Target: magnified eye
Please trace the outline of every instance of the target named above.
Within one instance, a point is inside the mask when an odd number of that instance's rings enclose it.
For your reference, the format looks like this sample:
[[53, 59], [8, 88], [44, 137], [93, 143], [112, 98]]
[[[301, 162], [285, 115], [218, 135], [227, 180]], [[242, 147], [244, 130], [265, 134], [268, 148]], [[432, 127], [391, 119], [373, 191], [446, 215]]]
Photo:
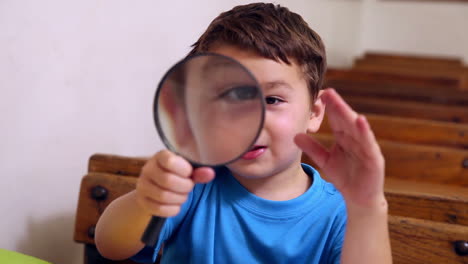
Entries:
[[245, 85], [241, 85], [243, 86], [236, 86], [225, 91], [219, 95], [219, 98], [227, 100], [232, 102], [250, 100], [257, 98], [259, 94], [258, 95], [259, 89], [255, 86]]

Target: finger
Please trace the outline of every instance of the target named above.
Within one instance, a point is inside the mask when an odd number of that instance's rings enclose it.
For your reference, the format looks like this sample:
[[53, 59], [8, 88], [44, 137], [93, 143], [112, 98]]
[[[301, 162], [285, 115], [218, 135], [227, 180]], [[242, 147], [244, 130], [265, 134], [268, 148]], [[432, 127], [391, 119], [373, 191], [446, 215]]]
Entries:
[[309, 156], [316, 165], [320, 168], [324, 167], [328, 160], [330, 155], [326, 148], [324, 147], [311, 136], [306, 134], [301, 133], [295, 136], [294, 141], [297, 146]]
[[175, 174], [159, 171], [161, 172], [150, 175], [146, 177], [150, 183], [157, 186], [162, 189], [183, 194], [191, 192], [194, 186], [194, 182], [191, 178], [187, 178], [181, 177]]
[[196, 183], [207, 183], [214, 179], [215, 175], [215, 171], [212, 168], [208, 167], [201, 167], [196, 169], [195, 169], [192, 174], [192, 180]]
[[188, 194], [188, 193], [184, 194], [173, 192], [166, 189], [160, 188], [159, 186], [151, 184], [142, 184], [139, 186], [139, 190], [142, 196], [149, 198], [153, 200], [162, 204], [166, 204], [170, 205], [179, 204], [179, 205], [185, 202], [187, 198]]
[[323, 93], [321, 98], [326, 105], [326, 110], [328, 117], [328, 121], [333, 132], [345, 132], [355, 134], [356, 130], [355, 128], [358, 115], [343, 99], [334, 89], [330, 88]]
[[343, 132], [338, 132], [334, 134], [335, 144], [337, 144], [343, 152], [343, 153], [356, 160], [365, 160], [369, 157], [368, 156], [366, 152], [367, 145], [363, 143], [364, 139], [361, 137], [357, 138], [347, 133]]
[[357, 126], [362, 139], [361, 144], [365, 151], [366, 156], [369, 157], [378, 157], [382, 156], [381, 154], [381, 150], [374, 133], [373, 132], [365, 116], [361, 115], [358, 118], [357, 122]]
[[346, 154], [358, 160], [367, 160], [374, 159], [375, 155], [380, 151], [374, 135], [368, 123], [363, 115], [359, 115], [356, 121], [357, 137], [345, 132], [335, 132], [335, 143], [339, 145]]
[[191, 176], [193, 169], [190, 163], [182, 157], [175, 154], [167, 150], [163, 150], [156, 155], [155, 159], [157, 166], [164, 170], [164, 171], [168, 172], [187, 178]]

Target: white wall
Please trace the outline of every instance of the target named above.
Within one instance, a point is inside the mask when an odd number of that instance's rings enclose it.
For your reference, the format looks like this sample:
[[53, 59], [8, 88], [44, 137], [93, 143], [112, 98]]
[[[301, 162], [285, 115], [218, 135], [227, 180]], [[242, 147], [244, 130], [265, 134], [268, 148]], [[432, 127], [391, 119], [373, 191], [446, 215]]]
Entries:
[[[219, 13], [245, 1], [226, 0], [172, 1], [142, 0], [137, 1], [109, 0], [94, 1], [32, 0], [1, 0], [0, 6], [0, 169], [2, 173], [0, 187], [0, 247], [32, 255], [57, 263], [82, 264], [82, 247], [72, 241], [74, 220], [80, 182], [87, 169], [87, 159], [95, 152], [125, 155], [149, 155], [162, 148], [152, 123], [151, 108], [155, 86], [166, 69], [174, 62], [182, 57], [212, 19]], [[301, 14], [323, 38], [328, 48], [329, 63], [333, 66], [349, 66], [353, 57], [367, 49], [448, 54], [468, 57], [468, 35], [462, 30], [468, 26], [467, 5], [457, 4], [418, 4], [341, 0], [286, 0], [276, 1]], [[444, 37], [439, 39], [434, 33], [434, 29]]]
[[359, 43], [359, 53], [368, 50], [429, 55], [460, 57], [464, 59], [465, 63], [468, 63], [468, 3], [443, 1], [437, 2], [402, 1], [364, 0], [362, 7], [361, 31]]

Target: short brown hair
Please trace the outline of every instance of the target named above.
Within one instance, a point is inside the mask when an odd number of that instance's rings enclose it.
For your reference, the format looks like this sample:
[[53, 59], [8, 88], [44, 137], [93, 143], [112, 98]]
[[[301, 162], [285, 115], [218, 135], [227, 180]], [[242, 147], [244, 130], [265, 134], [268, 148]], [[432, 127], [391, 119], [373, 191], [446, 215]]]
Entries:
[[314, 101], [317, 96], [319, 90], [322, 89], [324, 74], [326, 70], [326, 57], [324, 45], [319, 35], [311, 29], [301, 16], [291, 11], [287, 8], [269, 3], [253, 3], [251, 4], [236, 6], [232, 10], [224, 12], [214, 19], [199, 39], [192, 46], [193, 48], [189, 55], [201, 52], [208, 51], [215, 44], [227, 44], [236, 46], [240, 48], [252, 50], [265, 58], [281, 61], [287, 64], [291, 64], [290, 59], [293, 59], [303, 70], [304, 75]]

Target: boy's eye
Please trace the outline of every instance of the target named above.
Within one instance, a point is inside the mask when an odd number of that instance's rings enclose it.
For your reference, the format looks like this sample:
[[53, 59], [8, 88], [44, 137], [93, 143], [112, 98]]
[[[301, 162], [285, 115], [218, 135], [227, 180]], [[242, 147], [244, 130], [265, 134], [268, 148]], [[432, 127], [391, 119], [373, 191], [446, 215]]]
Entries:
[[267, 97], [265, 98], [266, 104], [274, 104], [272, 105], [278, 104], [282, 102], [285, 102], [279, 98], [275, 97]]
[[258, 97], [258, 93], [259, 91], [257, 87], [253, 86], [246, 85], [244, 86], [238, 86], [231, 88], [219, 95], [219, 98], [224, 99], [225, 99], [232, 102], [239, 101], [252, 100]]

